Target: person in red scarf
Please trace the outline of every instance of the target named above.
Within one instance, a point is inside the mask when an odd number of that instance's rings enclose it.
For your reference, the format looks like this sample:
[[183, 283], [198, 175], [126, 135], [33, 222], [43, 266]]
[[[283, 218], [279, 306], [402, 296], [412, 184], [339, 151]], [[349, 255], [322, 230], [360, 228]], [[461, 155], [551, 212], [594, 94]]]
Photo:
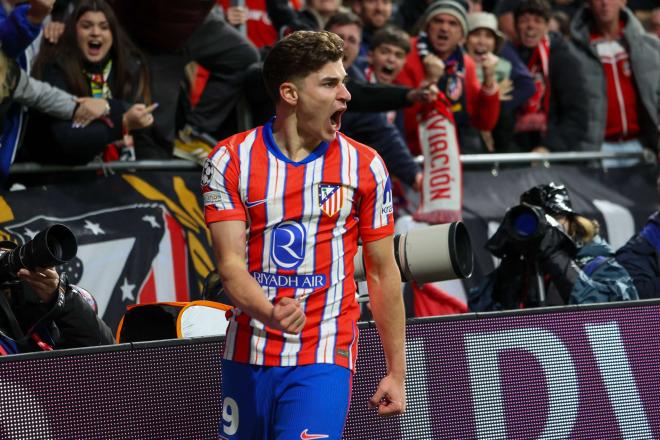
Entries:
[[[476, 153], [485, 152], [478, 130], [492, 130], [498, 119], [500, 105], [498, 87], [495, 77], [495, 67], [498, 56], [492, 55], [482, 64], [484, 80], [480, 85], [473, 60], [460, 47], [467, 34], [466, 6], [458, 0], [437, 0], [428, 6], [422, 19], [423, 29], [418, 36], [411, 39], [412, 49], [408, 55], [403, 69], [397, 78], [397, 83], [414, 87], [435, 83], [448, 100], [457, 126], [461, 153]], [[419, 149], [417, 118], [420, 109], [418, 105], [406, 109], [404, 115], [404, 123], [407, 141], [413, 153], [419, 154]]]
[[584, 129], [588, 124], [588, 112], [585, 104], [583, 87], [584, 83], [577, 60], [568, 47], [561, 35], [549, 32], [549, 23], [552, 12], [548, 0], [523, 0], [516, 9], [514, 13], [518, 44], [516, 50], [532, 75], [536, 90], [534, 94], [518, 111], [516, 119], [513, 151], [531, 152], [544, 152], [582, 149], [584, 142]]

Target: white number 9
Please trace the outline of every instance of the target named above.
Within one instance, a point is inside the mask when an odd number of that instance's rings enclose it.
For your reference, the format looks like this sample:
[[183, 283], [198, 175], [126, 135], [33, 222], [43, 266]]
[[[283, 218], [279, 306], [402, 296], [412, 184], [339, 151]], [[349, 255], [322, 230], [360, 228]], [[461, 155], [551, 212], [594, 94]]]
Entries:
[[238, 431], [239, 423], [239, 410], [238, 405], [236, 401], [230, 397], [225, 397], [223, 402], [222, 413], [223, 425], [223, 429], [224, 433], [230, 436], [234, 435]]

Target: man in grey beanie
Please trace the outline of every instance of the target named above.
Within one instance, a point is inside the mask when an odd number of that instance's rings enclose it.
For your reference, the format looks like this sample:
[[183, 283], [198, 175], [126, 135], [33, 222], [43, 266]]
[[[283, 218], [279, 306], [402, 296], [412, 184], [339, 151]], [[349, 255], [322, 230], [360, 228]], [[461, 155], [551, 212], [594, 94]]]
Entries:
[[[470, 57], [465, 54], [461, 46], [468, 33], [466, 5], [458, 0], [437, 0], [429, 4], [422, 18], [423, 27], [418, 37], [411, 39], [411, 50], [407, 57], [405, 66], [397, 78], [398, 83], [418, 88], [422, 84], [436, 83], [448, 100], [456, 123], [462, 153], [482, 153], [486, 152], [478, 130], [491, 131], [497, 123], [500, 105], [498, 87], [495, 76], [495, 66], [499, 57], [492, 54], [482, 63], [483, 83], [479, 83], [474, 62]], [[407, 140], [414, 153], [418, 147], [416, 119], [420, 107], [414, 106], [406, 109], [404, 113], [404, 122]]]

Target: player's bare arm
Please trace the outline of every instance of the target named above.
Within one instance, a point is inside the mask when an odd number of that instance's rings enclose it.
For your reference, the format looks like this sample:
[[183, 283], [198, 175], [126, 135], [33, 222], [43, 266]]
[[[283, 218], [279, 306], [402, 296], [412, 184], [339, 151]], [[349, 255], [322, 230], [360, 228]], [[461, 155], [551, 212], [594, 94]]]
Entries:
[[384, 350], [387, 366], [387, 374], [380, 382], [377, 390], [370, 400], [370, 406], [377, 407], [380, 415], [385, 416], [391, 416], [403, 413], [406, 407], [405, 388], [405, 373], [406, 369], [405, 348], [405, 317], [404, 306], [400, 288], [401, 279], [394, 255], [393, 237], [389, 236], [382, 239], [366, 243], [364, 247], [364, 256], [372, 314], [376, 323]]
[[236, 307], [244, 311], [252, 317], [262, 322], [271, 328], [289, 333], [298, 333], [303, 329], [305, 322], [305, 314], [299, 302], [292, 298], [283, 298], [274, 305], [267, 299], [261, 287], [248, 272], [245, 261], [246, 225], [244, 221], [223, 221], [210, 224], [210, 228], [218, 269], [224, 288]]

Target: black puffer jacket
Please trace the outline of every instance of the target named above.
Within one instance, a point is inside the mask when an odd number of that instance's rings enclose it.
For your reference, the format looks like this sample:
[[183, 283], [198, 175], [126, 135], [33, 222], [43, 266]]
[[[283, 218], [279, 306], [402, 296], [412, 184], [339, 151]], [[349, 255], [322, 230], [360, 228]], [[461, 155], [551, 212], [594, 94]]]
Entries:
[[[69, 286], [64, 292], [57, 295], [51, 303], [47, 304], [40, 302], [38, 297], [26, 283], [21, 282], [12, 287], [11, 299], [7, 300], [4, 296], [0, 299], [0, 336], [6, 344], [7, 339], [18, 342], [18, 352], [27, 352], [44, 350], [35, 341], [39, 339], [55, 349], [73, 348], [115, 344], [115, 340], [110, 329], [97, 315], [89, 301], [93, 301], [87, 292], [74, 286]], [[38, 338], [29, 337], [31, 330]]]

